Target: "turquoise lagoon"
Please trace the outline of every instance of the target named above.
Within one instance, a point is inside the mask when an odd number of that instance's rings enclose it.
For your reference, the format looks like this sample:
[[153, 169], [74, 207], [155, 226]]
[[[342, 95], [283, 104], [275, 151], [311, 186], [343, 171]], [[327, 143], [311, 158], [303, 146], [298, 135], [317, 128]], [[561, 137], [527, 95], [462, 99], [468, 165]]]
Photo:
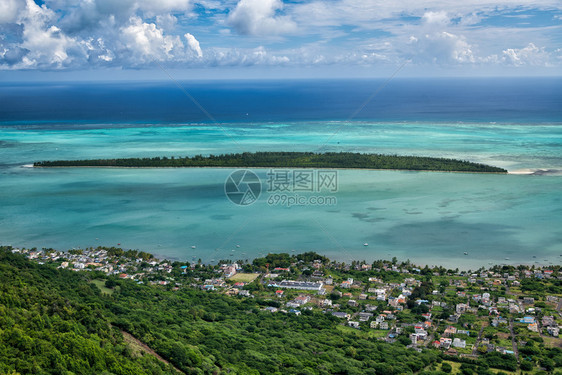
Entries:
[[[277, 122], [208, 124], [95, 124], [52, 127], [0, 126], [0, 243], [17, 246], [65, 249], [103, 245], [142, 249], [170, 259], [214, 261], [221, 259], [248, 259], [271, 252], [300, 252], [313, 250], [337, 260], [398, 258], [424, 264], [441, 264], [451, 268], [473, 269], [493, 263], [560, 264], [562, 255], [562, 126], [555, 124], [525, 124], [339, 121]], [[542, 175], [496, 175], [426, 172], [338, 170], [338, 191], [310, 194], [336, 197], [337, 202], [330, 205], [285, 206], [268, 204], [269, 192], [263, 191], [258, 201], [249, 206], [235, 206], [224, 195], [224, 182], [233, 169], [105, 169], [82, 168], [36, 169], [23, 166], [41, 160], [123, 157], [174, 156], [249, 151], [257, 150], [321, 151], [350, 151], [451, 157], [492, 164], [513, 171], [542, 169], [551, 171]], [[268, 170], [255, 170], [266, 187]]]

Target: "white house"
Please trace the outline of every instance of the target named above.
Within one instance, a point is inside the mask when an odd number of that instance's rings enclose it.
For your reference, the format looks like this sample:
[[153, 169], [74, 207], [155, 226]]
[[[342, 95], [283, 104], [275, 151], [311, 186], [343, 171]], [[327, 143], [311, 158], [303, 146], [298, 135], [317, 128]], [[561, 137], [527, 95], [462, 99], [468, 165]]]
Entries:
[[458, 338], [454, 338], [452, 344], [453, 347], [460, 348], [465, 348], [466, 346], [466, 341]]

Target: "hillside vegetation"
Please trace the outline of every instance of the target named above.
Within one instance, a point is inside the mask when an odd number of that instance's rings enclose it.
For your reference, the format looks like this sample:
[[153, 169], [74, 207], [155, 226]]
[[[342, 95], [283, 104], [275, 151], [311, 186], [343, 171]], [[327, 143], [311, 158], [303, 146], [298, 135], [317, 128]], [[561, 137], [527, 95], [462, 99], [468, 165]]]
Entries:
[[183, 372], [190, 374], [398, 374], [417, 372], [439, 359], [439, 353], [431, 351], [419, 353], [407, 348], [343, 333], [339, 330], [337, 318], [319, 313], [306, 313], [299, 317], [292, 314], [272, 314], [260, 309], [269, 302], [256, 299], [242, 299], [193, 289], [167, 290], [159, 286], [139, 285], [130, 280], [118, 280], [119, 288], [111, 295], [103, 294], [89, 279], [100, 275], [83, 272], [79, 273], [32, 263], [20, 255], [11, 254], [4, 247], [0, 251], [0, 373], [43, 374], [58, 374], [70, 372], [78, 374], [151, 374], [177, 373], [170, 365], [166, 365], [150, 355], [136, 356], [124, 341], [120, 330], [130, 333]]

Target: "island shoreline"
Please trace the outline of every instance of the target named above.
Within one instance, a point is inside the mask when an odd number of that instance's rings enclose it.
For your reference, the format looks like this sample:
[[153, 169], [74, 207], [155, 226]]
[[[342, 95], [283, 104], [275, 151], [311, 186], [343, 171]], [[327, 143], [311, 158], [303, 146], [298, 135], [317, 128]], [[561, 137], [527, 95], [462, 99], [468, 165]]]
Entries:
[[139, 167], [133, 166], [129, 167], [123, 166], [39, 166], [35, 165], [31, 168], [44, 169], [66, 168], [73, 169], [83, 168], [106, 169], [301, 169], [305, 170], [310, 169], [337, 170], [352, 170], [381, 171], [421, 172], [455, 173], [505, 175], [531, 175], [522, 173], [502, 172], [456, 171], [432, 170], [402, 169], [370, 168], [359, 168], [315, 167], [278, 167], [280, 166], [268, 167], [240, 166], [224, 167], [226, 166], [181, 166], [177, 167], [171, 166]]
[[353, 152], [326, 152], [322, 153], [310, 152], [259, 151], [255, 152], [234, 153], [215, 155], [199, 155], [182, 157], [122, 158], [78, 160], [64, 160], [44, 161], [32, 163], [34, 167], [84, 167], [155, 168], [227, 168], [304, 169], [348, 169], [426, 171], [461, 172], [490, 173], [507, 173], [508, 171], [502, 168], [471, 161], [437, 157], [402, 155], [368, 154]]

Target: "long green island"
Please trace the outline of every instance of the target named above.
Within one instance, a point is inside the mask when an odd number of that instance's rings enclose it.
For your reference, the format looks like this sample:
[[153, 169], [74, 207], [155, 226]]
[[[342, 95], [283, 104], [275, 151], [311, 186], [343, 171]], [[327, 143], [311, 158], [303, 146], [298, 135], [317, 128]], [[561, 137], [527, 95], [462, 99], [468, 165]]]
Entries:
[[74, 160], [44, 161], [34, 163], [34, 167], [215, 167], [238, 168], [328, 168], [355, 169], [391, 169], [396, 170], [431, 171], [494, 173], [507, 173], [506, 169], [473, 162], [453, 159], [430, 157], [356, 153], [350, 152], [328, 152], [324, 153], [302, 152], [246, 152], [217, 155], [184, 157], [126, 158], [110, 159]]

